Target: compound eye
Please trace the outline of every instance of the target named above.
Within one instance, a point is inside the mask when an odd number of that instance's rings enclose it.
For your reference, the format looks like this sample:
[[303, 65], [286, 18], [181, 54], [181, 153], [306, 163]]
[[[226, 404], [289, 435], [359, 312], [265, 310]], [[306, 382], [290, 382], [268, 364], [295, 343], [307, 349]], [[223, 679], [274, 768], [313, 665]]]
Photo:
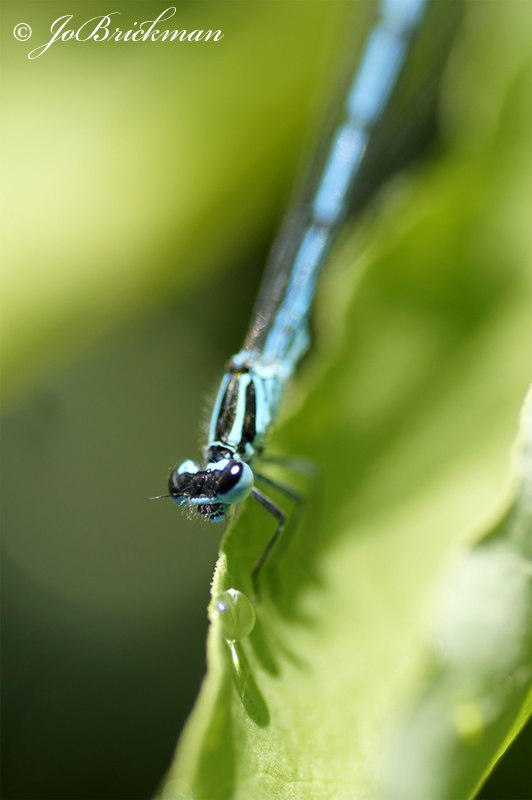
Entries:
[[195, 463], [189, 460], [182, 463], [178, 468], [174, 469], [170, 476], [168, 485], [170, 494], [173, 500], [180, 505], [188, 505], [186, 498], [193, 496], [195, 484], [197, 483], [196, 474], [199, 468]]
[[241, 502], [246, 499], [249, 495], [253, 486], [253, 473], [249, 465], [244, 462], [232, 461], [224, 469], [221, 474], [217, 484], [216, 491], [217, 497], [224, 503], [232, 504]]
[[177, 469], [176, 469], [171, 473], [168, 484], [169, 492], [172, 497], [180, 496], [184, 493], [185, 489], [185, 481], [181, 476]]

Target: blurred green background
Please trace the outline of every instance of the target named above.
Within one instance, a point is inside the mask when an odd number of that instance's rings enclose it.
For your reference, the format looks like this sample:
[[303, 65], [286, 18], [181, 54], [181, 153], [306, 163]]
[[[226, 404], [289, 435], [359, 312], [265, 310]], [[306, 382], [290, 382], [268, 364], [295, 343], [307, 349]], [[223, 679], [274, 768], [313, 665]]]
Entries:
[[[227, 357], [239, 348], [267, 251], [299, 161], [299, 152], [325, 103], [352, 10], [349, 2], [230, 2], [184, 2], [164, 27], [221, 29], [225, 37], [218, 43], [57, 42], [37, 60], [27, 60], [28, 52], [49, 39], [51, 22], [70, 13], [74, 29], [91, 17], [119, 9], [121, 29], [158, 16], [166, 6], [153, 2], [2, 3], [3, 145], [4, 226], [2, 314], [3, 322], [3, 796], [7, 798], [141, 798], [152, 794], [171, 758], [177, 735], [193, 703], [204, 669], [205, 610], [221, 529], [188, 522], [169, 502], [148, 503], [146, 497], [164, 492], [167, 472], [177, 460], [198, 455], [198, 433]], [[478, 11], [468, 28], [478, 59], [466, 82], [457, 86], [459, 111], [450, 116], [449, 129], [462, 127], [465, 158], [482, 146], [482, 131], [495, 125], [491, 94], [497, 95], [497, 74], [489, 72], [492, 22]], [[528, 785], [527, 732], [515, 746], [510, 778], [496, 775], [483, 791], [484, 800], [519, 800]], [[508, 77], [517, 71], [523, 48], [524, 19], [512, 1], [498, 42]], [[485, 87], [473, 122], [462, 117], [474, 99], [469, 93], [485, 70]], [[23, 21], [34, 31], [28, 43], [16, 42], [12, 30]], [[359, 3], [361, 38], [372, 10]]]

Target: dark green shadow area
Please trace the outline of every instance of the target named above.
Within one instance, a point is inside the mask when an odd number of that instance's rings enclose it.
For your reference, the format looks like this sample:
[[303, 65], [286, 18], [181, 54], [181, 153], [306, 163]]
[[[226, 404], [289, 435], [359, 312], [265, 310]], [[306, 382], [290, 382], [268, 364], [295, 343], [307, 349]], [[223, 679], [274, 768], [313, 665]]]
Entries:
[[259, 689], [243, 647], [239, 642], [228, 643], [231, 666], [231, 672], [236, 689], [246, 713], [253, 722], [260, 727], [266, 727], [270, 722], [270, 714], [264, 698]]
[[532, 721], [529, 721], [496, 766], [493, 772], [482, 788], [478, 796], [478, 800], [505, 800], [509, 797], [513, 800], [528, 800], [532, 795]]

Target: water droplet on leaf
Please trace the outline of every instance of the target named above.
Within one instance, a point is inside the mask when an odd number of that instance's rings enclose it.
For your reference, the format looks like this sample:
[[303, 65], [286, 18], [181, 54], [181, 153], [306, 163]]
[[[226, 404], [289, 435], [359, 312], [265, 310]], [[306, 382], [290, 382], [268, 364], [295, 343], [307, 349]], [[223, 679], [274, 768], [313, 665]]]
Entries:
[[216, 599], [214, 614], [219, 620], [223, 637], [228, 642], [238, 641], [246, 637], [250, 634], [254, 627], [256, 619], [255, 609], [252, 603], [245, 594], [236, 589], [232, 588], [224, 592]]

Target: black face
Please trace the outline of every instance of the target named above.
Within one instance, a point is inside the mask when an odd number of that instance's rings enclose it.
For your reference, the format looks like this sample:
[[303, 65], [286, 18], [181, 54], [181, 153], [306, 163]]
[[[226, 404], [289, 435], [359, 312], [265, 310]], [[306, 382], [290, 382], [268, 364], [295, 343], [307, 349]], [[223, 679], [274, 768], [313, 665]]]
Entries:
[[192, 473], [185, 472], [181, 473], [177, 469], [172, 472], [169, 481], [169, 492], [172, 498], [180, 498], [180, 497], [192, 499], [199, 498], [214, 498], [216, 495], [216, 489], [218, 481], [218, 477], [215, 473], [204, 471], [200, 471]]
[[[169, 480], [169, 492], [172, 498], [188, 498], [193, 500], [197, 498], [212, 498], [219, 497], [223, 499], [231, 497], [248, 476], [249, 468], [245, 463], [230, 459], [222, 469], [215, 469], [192, 472], [179, 472], [179, 468], [173, 471]], [[227, 502], [235, 502], [230, 498]]]
[[175, 503], [191, 511], [195, 511], [209, 521], [222, 521], [232, 504], [240, 503], [249, 496], [253, 488], [253, 473], [249, 465], [234, 458], [225, 458], [209, 465], [210, 469], [200, 470], [194, 462], [185, 462], [171, 474], [169, 481], [169, 494]]
[[196, 512], [205, 519], [211, 522], [223, 521], [229, 508], [229, 504], [220, 501], [218, 497], [220, 486], [225, 487], [224, 491], [231, 491], [241, 476], [242, 470], [237, 462], [231, 462], [221, 470], [199, 470], [191, 463], [191, 471], [178, 472], [180, 468], [173, 471], [169, 479], [169, 494], [176, 504], [192, 512]]

